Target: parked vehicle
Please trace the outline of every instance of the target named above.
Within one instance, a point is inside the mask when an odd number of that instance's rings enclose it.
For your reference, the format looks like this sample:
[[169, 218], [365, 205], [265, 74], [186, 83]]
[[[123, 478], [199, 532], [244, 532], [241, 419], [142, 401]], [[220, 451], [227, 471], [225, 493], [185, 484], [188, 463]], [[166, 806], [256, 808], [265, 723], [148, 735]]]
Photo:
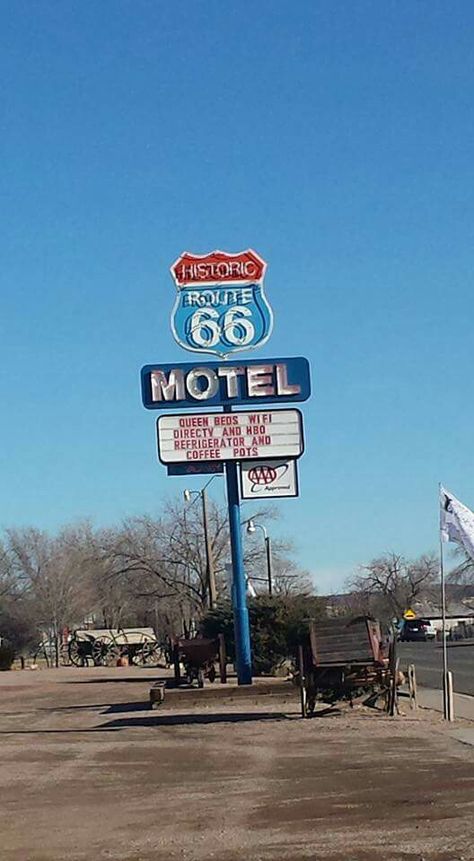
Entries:
[[410, 619], [404, 621], [400, 630], [399, 636], [399, 640], [409, 642], [433, 640], [436, 638], [436, 630], [429, 619]]

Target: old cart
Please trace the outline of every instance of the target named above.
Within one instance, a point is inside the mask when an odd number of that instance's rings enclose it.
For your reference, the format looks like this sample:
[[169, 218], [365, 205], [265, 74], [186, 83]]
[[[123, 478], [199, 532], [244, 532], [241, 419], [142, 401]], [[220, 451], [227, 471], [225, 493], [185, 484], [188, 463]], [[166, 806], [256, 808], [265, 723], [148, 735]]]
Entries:
[[176, 685], [183, 681], [181, 667], [184, 671], [184, 680], [191, 685], [196, 680], [198, 687], [203, 688], [205, 677], [211, 682], [215, 681], [216, 675], [216, 663], [219, 667], [219, 676], [222, 683], [226, 683], [226, 660], [225, 647], [223, 635], [219, 634], [216, 639], [197, 637], [192, 639], [176, 638], [173, 644], [173, 659]]
[[83, 666], [91, 662], [97, 666], [112, 666], [116, 664], [120, 657], [127, 657], [130, 663], [142, 666], [156, 666], [165, 660], [164, 651], [152, 628], [139, 628], [107, 629], [79, 629], [74, 632], [69, 642], [64, 645], [68, 661], [75, 666]]
[[388, 648], [383, 641], [379, 622], [369, 617], [360, 617], [350, 620], [310, 621], [308, 638], [299, 646], [299, 675], [301, 695], [301, 707], [303, 718], [313, 714], [318, 697], [328, 704], [347, 698], [351, 704], [356, 696], [363, 696], [366, 702], [374, 703], [382, 695], [390, 712], [394, 713], [396, 705], [396, 690], [398, 666], [396, 659], [394, 642]]

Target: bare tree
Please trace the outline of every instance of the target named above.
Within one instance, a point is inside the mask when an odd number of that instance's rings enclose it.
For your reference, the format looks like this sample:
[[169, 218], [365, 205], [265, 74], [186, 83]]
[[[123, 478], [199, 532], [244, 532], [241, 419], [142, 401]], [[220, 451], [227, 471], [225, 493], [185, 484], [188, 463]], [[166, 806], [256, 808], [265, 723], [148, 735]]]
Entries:
[[285, 555], [279, 555], [274, 559], [273, 570], [273, 581], [275, 594], [286, 597], [294, 595], [305, 595], [307, 596], [315, 594], [315, 587], [309, 572], [300, 568], [298, 564], [292, 559]]
[[474, 610], [474, 561], [466, 552], [463, 547], [457, 546], [453, 553], [454, 557], [460, 560], [454, 569], [447, 577], [446, 586], [448, 607], [451, 600], [464, 604], [468, 611]]
[[367, 566], [363, 566], [349, 582], [349, 588], [357, 597], [361, 612], [373, 613], [387, 620], [392, 617], [401, 617], [406, 609], [412, 605], [416, 599], [429, 595], [431, 598], [438, 571], [438, 562], [435, 556], [423, 555], [414, 561], [407, 560], [402, 556], [392, 552], [382, 557], [372, 560]]
[[474, 585], [474, 561], [466, 552], [463, 547], [459, 546], [453, 551], [453, 555], [460, 560], [454, 569], [450, 574], [448, 578], [449, 582], [470, 587]]
[[[296, 561], [291, 556], [293, 549], [292, 543], [281, 538], [272, 538], [271, 547], [271, 573], [273, 594], [283, 596], [302, 594], [314, 594], [314, 585], [308, 572], [300, 568]], [[259, 534], [252, 537], [251, 541], [246, 542], [246, 551], [244, 557], [244, 566], [252, 584], [256, 590], [257, 594], [265, 594], [268, 590], [268, 564], [266, 550]]]
[[[57, 656], [62, 628], [82, 626], [86, 620], [99, 627], [114, 628], [140, 624], [153, 625], [159, 636], [192, 632], [209, 605], [209, 585], [201, 505], [193, 503], [185, 507], [180, 500], [164, 505], [158, 517], [143, 516], [128, 518], [119, 526], [96, 530], [87, 522], [65, 527], [55, 535], [33, 528], [7, 530], [0, 546], [0, 602], [0, 619], [6, 630], [11, 622], [20, 632], [19, 619], [29, 620], [39, 628], [50, 631], [55, 642]], [[227, 569], [231, 559], [227, 510], [210, 499], [207, 510], [210, 544], [219, 600], [230, 597]], [[276, 594], [308, 593], [312, 590], [309, 579], [292, 560], [292, 545], [278, 535], [272, 535], [273, 582]], [[247, 574], [266, 580], [266, 561], [264, 543], [246, 535], [244, 563]], [[255, 511], [253, 518], [269, 522], [274, 515], [271, 509]]]
[[[155, 626], [160, 625], [166, 633], [190, 632], [194, 621], [201, 617], [209, 605], [209, 588], [201, 508], [197, 503], [185, 506], [177, 500], [166, 505], [160, 518], [145, 516], [129, 519], [119, 528], [103, 532], [101, 538], [104, 582], [126, 583], [129, 597], [134, 594], [136, 608], [144, 601], [154, 608]], [[227, 570], [230, 560], [230, 548], [227, 510], [210, 499], [208, 506], [208, 525], [211, 550], [219, 600], [230, 596]], [[291, 545], [282, 539], [273, 539], [273, 564], [276, 593], [310, 592], [311, 586], [308, 576], [299, 570], [290, 557]], [[266, 562], [264, 544], [250, 537], [245, 542], [244, 566], [251, 578], [266, 579]], [[261, 510], [255, 514], [255, 518], [271, 519], [271, 512]]]
[[10, 554], [4, 543], [0, 541], [0, 600], [10, 596], [17, 596], [22, 590], [22, 584], [14, 565]]
[[120, 528], [105, 531], [98, 537], [101, 548], [100, 575], [96, 580], [98, 600], [104, 620], [108, 619], [111, 625], [122, 625], [132, 614], [149, 617], [144, 611], [144, 607], [153, 608], [152, 624], [166, 633], [174, 633], [190, 615], [190, 608], [200, 604], [202, 596], [199, 586], [188, 576], [180, 556], [169, 541], [169, 525], [163, 520], [144, 516], [127, 520]]
[[71, 543], [71, 531], [66, 529], [53, 539], [46, 533], [33, 528], [17, 529], [8, 530], [6, 534], [6, 550], [17, 581], [34, 606], [39, 625], [50, 630], [56, 646], [56, 663], [59, 663], [59, 650], [60, 634], [63, 627], [71, 625], [82, 619], [89, 605], [91, 597], [87, 574], [84, 569], [81, 556], [74, 552], [74, 547]]

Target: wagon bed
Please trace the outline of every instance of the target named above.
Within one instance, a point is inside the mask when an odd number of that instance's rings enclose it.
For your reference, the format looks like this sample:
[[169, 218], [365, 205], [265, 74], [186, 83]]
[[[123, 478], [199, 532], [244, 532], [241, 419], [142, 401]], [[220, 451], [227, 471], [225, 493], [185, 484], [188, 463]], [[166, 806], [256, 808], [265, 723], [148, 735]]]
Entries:
[[317, 699], [321, 698], [326, 702], [335, 702], [342, 699], [348, 699], [352, 703], [353, 697], [360, 692], [370, 695], [375, 701], [377, 697], [386, 694], [395, 676], [393, 661], [389, 662], [382, 639], [381, 628], [379, 622], [369, 617], [358, 617], [352, 620], [342, 619], [326, 620], [322, 621], [310, 620], [308, 635], [299, 646], [299, 675], [300, 681], [302, 713], [304, 717], [313, 713]]
[[339, 620], [319, 622], [312, 620], [309, 624], [309, 635], [312, 665], [316, 667], [347, 665], [356, 665], [383, 664], [384, 658], [380, 626], [378, 621], [363, 617], [348, 622]]
[[81, 641], [95, 640], [104, 637], [112, 639], [119, 645], [134, 644], [143, 643], [144, 641], [156, 639], [154, 629], [150, 627], [144, 627], [142, 628], [134, 628], [114, 629], [110, 628], [92, 629], [79, 629], [74, 632], [75, 637]]

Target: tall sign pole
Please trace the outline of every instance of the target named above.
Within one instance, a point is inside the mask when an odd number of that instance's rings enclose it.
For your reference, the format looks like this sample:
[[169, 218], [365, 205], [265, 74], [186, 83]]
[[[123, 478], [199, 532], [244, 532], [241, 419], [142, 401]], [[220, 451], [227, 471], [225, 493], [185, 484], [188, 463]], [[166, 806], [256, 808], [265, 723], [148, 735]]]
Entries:
[[[158, 455], [170, 475], [220, 472], [225, 464], [232, 567], [232, 593], [238, 684], [252, 684], [251, 641], [242, 543], [239, 486], [241, 464], [249, 465], [246, 488], [261, 490], [261, 477], [271, 480], [265, 484], [274, 497], [297, 495], [296, 461], [304, 451], [302, 416], [300, 411], [286, 406], [309, 399], [311, 388], [308, 360], [301, 357], [233, 361], [232, 354], [263, 346], [272, 332], [273, 314], [264, 291], [263, 280], [267, 264], [255, 252], [249, 249], [236, 254], [215, 251], [205, 255], [182, 254], [170, 268], [178, 292], [170, 320], [174, 339], [186, 350], [218, 356], [211, 362], [205, 362], [145, 365], [141, 371], [142, 398], [145, 408], [163, 411], [174, 410], [173, 414], [159, 416], [157, 423]], [[287, 473], [293, 477], [290, 484], [283, 479]], [[235, 406], [247, 409], [234, 411]], [[276, 405], [286, 409], [272, 409]]]
[[237, 463], [229, 460], [226, 464], [226, 475], [230, 538], [233, 574], [233, 600], [234, 630], [236, 649], [237, 677], [239, 685], [248, 685], [252, 683], [251, 645], [250, 638], [249, 613], [248, 614], [246, 579], [244, 567], [238, 481]]

